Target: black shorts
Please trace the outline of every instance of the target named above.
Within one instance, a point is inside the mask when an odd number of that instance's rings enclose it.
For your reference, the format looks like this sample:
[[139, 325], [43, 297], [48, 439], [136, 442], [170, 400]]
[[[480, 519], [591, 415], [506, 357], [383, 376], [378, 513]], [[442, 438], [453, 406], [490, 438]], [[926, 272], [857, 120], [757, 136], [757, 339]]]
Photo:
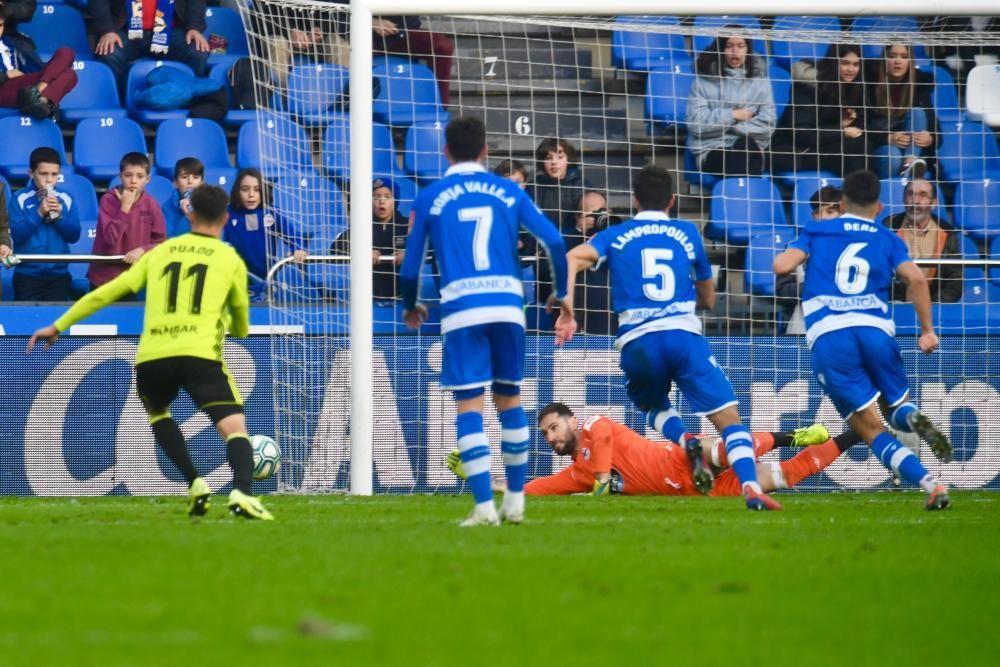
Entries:
[[179, 356], [143, 362], [135, 367], [137, 391], [150, 416], [169, 411], [169, 407], [181, 388], [185, 390], [200, 409], [204, 410], [213, 406], [233, 406], [240, 409], [231, 412], [241, 411], [242, 400], [235, 383], [222, 362], [197, 357]]

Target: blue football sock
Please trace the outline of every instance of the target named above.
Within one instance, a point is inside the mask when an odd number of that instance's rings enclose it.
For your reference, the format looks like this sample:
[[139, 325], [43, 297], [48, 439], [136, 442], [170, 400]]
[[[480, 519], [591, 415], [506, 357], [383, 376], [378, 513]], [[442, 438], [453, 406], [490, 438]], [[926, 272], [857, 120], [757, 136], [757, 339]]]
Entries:
[[889, 420], [893, 427], [904, 432], [910, 433], [912, 430], [908, 420], [910, 415], [917, 412], [917, 407], [911, 402], [905, 402], [894, 409]]
[[752, 437], [745, 427], [740, 424], [736, 424], [723, 429], [722, 435], [725, 445], [727, 458], [730, 466], [736, 474], [742, 486], [748, 483], [754, 485], [755, 490], [759, 490], [756, 472], [756, 462], [754, 457]]
[[916, 455], [887, 432], [882, 432], [874, 440], [871, 445], [871, 450], [885, 467], [895, 472], [901, 479], [918, 486], [929, 476], [929, 472], [922, 464]]
[[502, 450], [506, 471], [507, 491], [515, 493], [522, 492], [524, 488], [528, 465], [530, 442], [530, 433], [526, 414], [521, 405], [499, 413], [499, 418], [502, 428]]
[[483, 428], [483, 419], [481, 414], [476, 412], [466, 412], [458, 415], [456, 419], [458, 446], [463, 467], [467, 475], [467, 481], [472, 491], [476, 503], [492, 502], [493, 496], [490, 478], [490, 450], [488, 441]]
[[647, 412], [647, 424], [653, 428], [670, 440], [681, 445], [685, 445], [685, 436], [689, 434], [679, 415], [675, 409], [671, 408], [663, 410]]

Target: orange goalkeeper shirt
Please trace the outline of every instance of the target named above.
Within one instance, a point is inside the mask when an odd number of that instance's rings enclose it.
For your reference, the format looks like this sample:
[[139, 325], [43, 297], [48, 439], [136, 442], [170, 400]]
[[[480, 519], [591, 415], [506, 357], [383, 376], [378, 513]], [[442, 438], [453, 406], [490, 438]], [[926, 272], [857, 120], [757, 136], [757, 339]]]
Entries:
[[658, 443], [650, 441], [627, 427], [603, 416], [588, 418], [579, 434], [579, 445], [570, 466], [553, 475], [533, 480], [526, 485], [525, 492], [529, 495], [563, 495], [592, 491], [596, 473], [610, 473], [612, 477], [611, 493], [627, 495], [696, 495], [686, 455], [682, 448], [672, 443]]

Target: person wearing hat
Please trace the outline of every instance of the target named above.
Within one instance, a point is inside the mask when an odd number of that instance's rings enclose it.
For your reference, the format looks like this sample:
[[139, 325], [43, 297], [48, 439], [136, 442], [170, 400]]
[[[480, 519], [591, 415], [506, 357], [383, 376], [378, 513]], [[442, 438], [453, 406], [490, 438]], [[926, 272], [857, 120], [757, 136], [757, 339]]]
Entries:
[[[377, 301], [389, 301], [398, 298], [397, 281], [398, 266], [402, 262], [408, 229], [408, 220], [395, 208], [399, 193], [398, 186], [388, 177], [376, 177], [373, 181], [372, 211], [373, 217], [372, 245], [373, 283], [373, 298]], [[348, 255], [350, 251], [350, 230], [348, 229], [335, 239], [331, 247], [331, 255]], [[392, 256], [392, 260], [381, 261], [383, 256]]]

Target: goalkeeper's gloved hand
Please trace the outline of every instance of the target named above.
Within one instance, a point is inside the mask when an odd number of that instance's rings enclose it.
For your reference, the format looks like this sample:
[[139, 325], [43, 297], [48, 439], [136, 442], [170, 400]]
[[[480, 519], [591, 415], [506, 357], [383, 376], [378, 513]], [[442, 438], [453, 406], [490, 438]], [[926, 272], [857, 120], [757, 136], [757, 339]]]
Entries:
[[595, 496], [599, 496], [606, 495], [610, 488], [610, 477], [606, 482], [602, 482], [595, 480], [592, 493], [588, 495]]
[[461, 479], [466, 480], [467, 476], [464, 470], [460, 456], [459, 449], [455, 449], [450, 451], [446, 459], [447, 466], [451, 472]]

